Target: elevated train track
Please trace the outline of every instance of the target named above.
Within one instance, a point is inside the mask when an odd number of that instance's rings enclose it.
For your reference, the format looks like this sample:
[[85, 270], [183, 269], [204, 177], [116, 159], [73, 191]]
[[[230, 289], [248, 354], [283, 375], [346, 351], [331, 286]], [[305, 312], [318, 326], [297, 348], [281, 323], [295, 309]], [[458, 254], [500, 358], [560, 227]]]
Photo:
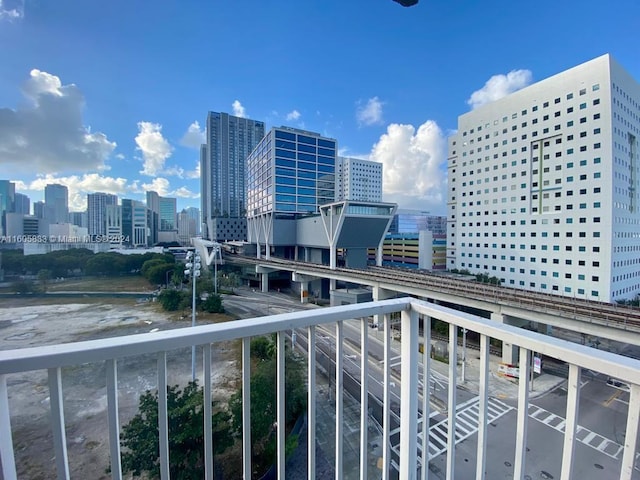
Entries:
[[232, 255], [239, 261], [267, 266], [271, 265], [290, 271], [316, 272], [328, 278], [340, 278], [349, 277], [351, 282], [369, 285], [376, 283], [411, 287], [458, 297], [462, 299], [471, 299], [481, 302], [486, 302], [568, 318], [589, 321], [597, 320], [599, 324], [640, 334], [640, 309], [633, 307], [545, 293], [480, 283], [474, 280], [466, 280], [453, 278], [441, 274], [423, 271], [414, 271], [391, 267], [381, 267], [371, 266], [366, 269], [338, 268], [332, 270], [329, 266], [276, 258], [267, 259]]

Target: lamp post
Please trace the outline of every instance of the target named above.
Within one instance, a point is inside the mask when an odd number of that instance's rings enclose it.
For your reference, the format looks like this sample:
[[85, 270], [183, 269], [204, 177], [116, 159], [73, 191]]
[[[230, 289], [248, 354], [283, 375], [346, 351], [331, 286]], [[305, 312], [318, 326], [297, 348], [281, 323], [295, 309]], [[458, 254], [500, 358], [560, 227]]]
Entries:
[[218, 292], [218, 283], [217, 268], [218, 260], [219, 259], [215, 257], [218, 257], [220, 253], [220, 245], [216, 243], [212, 248], [212, 251], [214, 255], [214, 292], [217, 296]]
[[[186, 256], [187, 262], [185, 266], [184, 274], [187, 276], [191, 276], [192, 282], [192, 327], [195, 327], [196, 323], [196, 281], [200, 274], [201, 265], [199, 254], [189, 251]], [[192, 381], [195, 381], [195, 361], [196, 357], [195, 344], [192, 347]]]

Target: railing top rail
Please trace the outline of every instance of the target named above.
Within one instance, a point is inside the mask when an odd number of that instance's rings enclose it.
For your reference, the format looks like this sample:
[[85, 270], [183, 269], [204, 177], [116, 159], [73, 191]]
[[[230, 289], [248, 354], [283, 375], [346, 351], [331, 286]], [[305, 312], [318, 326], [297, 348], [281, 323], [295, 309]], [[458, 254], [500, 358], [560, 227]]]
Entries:
[[149, 333], [70, 343], [0, 351], [0, 374], [4, 374], [82, 364], [137, 355], [146, 354], [211, 343], [267, 334], [274, 332], [330, 323], [349, 319], [396, 312], [410, 308], [412, 298], [400, 298], [374, 302], [311, 310], [305, 310], [275, 315], [238, 320], [189, 328], [168, 330]]
[[411, 303], [413, 309], [420, 314], [448, 322], [475, 332], [555, 358], [580, 367], [597, 371], [626, 382], [640, 385], [640, 360], [570, 342], [562, 339], [523, 329], [512, 325], [508, 325], [442, 306], [414, 299]]
[[390, 313], [411, 309], [420, 314], [448, 322], [481, 334], [586, 368], [594, 370], [633, 384], [640, 384], [640, 360], [630, 358], [526, 330], [409, 297], [313, 310], [307, 310], [201, 326], [64, 344], [0, 351], [0, 374], [5, 374], [95, 362], [135, 355], [148, 354], [205, 344], [267, 334], [273, 332], [326, 324], [349, 319]]

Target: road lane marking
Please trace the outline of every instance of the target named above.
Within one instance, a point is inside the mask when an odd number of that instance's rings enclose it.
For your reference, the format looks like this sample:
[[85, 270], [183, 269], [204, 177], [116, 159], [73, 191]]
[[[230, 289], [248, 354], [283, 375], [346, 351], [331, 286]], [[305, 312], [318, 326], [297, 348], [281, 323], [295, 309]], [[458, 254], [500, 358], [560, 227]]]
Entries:
[[622, 394], [622, 390], [615, 390], [617, 391], [613, 393], [610, 398], [606, 400], [603, 404], [605, 407], [609, 407], [612, 402], [619, 396]]
[[[597, 433], [578, 425], [576, 429], [576, 440], [614, 459], [618, 460], [621, 452], [623, 451], [624, 447], [617, 443]], [[565, 419], [553, 413], [534, 405], [529, 405], [529, 416], [539, 422], [564, 434], [566, 425]], [[561, 420], [556, 424], [556, 420]]]

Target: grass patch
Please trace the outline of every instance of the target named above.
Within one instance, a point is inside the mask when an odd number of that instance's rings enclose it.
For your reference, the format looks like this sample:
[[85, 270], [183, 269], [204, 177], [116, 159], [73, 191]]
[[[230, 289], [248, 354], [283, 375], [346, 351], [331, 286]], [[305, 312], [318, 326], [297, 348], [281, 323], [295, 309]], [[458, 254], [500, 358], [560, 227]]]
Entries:
[[155, 285], [151, 285], [145, 278], [139, 275], [132, 275], [130, 276], [106, 277], [92, 277], [70, 278], [60, 282], [52, 281], [48, 286], [47, 290], [50, 292], [71, 291], [100, 292], [149, 292], [155, 290]]

